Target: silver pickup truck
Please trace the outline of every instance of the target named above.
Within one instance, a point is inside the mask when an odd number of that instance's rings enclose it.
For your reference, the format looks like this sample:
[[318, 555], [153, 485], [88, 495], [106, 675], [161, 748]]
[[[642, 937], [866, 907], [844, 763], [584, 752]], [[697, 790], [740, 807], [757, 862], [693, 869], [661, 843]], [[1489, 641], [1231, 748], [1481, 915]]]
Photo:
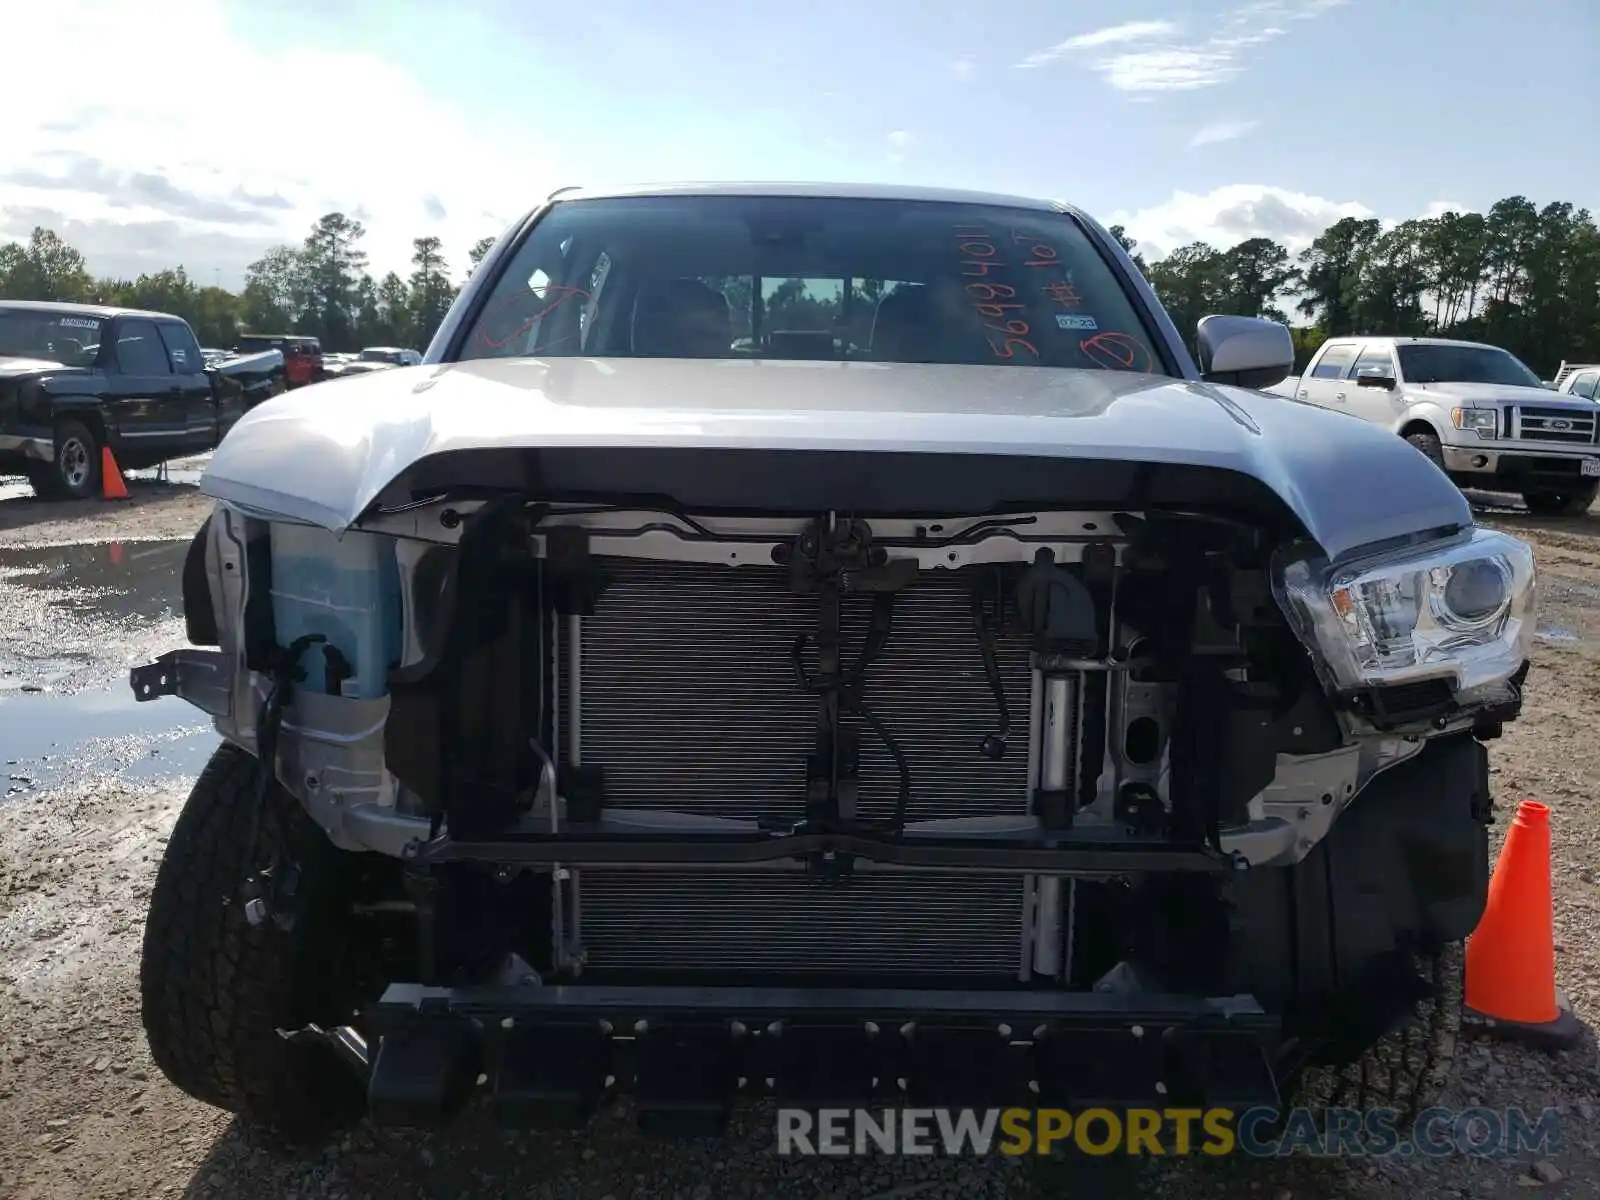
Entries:
[[1461, 487], [1520, 494], [1531, 512], [1548, 515], [1579, 515], [1589, 510], [1600, 487], [1600, 408], [1592, 399], [1554, 392], [1514, 356], [1497, 346], [1430, 338], [1349, 337], [1330, 339], [1313, 356], [1304, 375], [1275, 384], [1269, 391], [1367, 420], [1400, 435], [1439, 466]]
[[482, 1102], [510, 1123], [581, 1120], [623, 1089], [648, 1129], [714, 1133], [743, 1100], [811, 1105], [1346, 1106], [1414, 1113], [1436, 1095], [1461, 1019], [1462, 945], [1486, 902], [1491, 798], [1486, 743], [1519, 714], [1534, 624], [1533, 557], [1524, 542], [1476, 525], [1461, 491], [1400, 440], [1372, 426], [1254, 390], [1284, 378], [1294, 357], [1284, 325], [1215, 315], [1200, 322], [1198, 363], [1118, 241], [1082, 211], [1046, 200], [898, 188], [726, 184], [560, 194], [533, 210], [488, 253], [446, 318], [423, 363], [283, 395], [234, 427], [200, 484], [217, 503], [182, 576], [190, 642], [131, 674], [139, 698], [177, 694], [212, 715], [225, 740], [177, 819], [150, 902], [142, 974], [144, 1024], [159, 1068], [188, 1094], [286, 1133], [315, 1137], [365, 1113], [381, 1125], [431, 1125]]

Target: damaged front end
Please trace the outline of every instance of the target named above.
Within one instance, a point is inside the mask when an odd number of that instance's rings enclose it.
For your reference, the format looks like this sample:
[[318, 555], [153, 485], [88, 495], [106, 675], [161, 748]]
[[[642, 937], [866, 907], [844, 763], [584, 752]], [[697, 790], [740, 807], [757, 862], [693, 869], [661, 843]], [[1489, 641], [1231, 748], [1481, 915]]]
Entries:
[[[183, 580], [191, 648], [132, 672], [138, 695], [179, 694], [214, 716], [221, 734], [267, 761], [337, 847], [396, 858], [407, 947], [386, 992], [364, 1017], [374, 1119], [409, 1124], [448, 1118], [484, 1076], [506, 1119], [582, 1118], [616, 1088], [634, 1089], [647, 1123], [697, 1129], [723, 1121], [738, 1094], [772, 1093], [791, 1103], [1271, 1104], [1318, 1037], [1303, 1015], [1379, 988], [1400, 1011], [1416, 996], [1381, 982], [1407, 950], [1459, 939], [1475, 924], [1485, 878], [1483, 740], [1517, 712], [1531, 626], [1532, 564], [1520, 542], [1481, 530], [1442, 530], [1330, 565], [1265, 489], [1132, 467], [1104, 503], [943, 512], [925, 503], [850, 503], [797, 487], [787, 508], [681, 503], [710, 464], [683, 459], [677, 487], [476, 489], [459, 484], [377, 510], [341, 536], [220, 506], [197, 539]], [[876, 496], [942, 495], [938, 469], [898, 491], [884, 455]], [[246, 901], [263, 921], [283, 906], [268, 869]]]

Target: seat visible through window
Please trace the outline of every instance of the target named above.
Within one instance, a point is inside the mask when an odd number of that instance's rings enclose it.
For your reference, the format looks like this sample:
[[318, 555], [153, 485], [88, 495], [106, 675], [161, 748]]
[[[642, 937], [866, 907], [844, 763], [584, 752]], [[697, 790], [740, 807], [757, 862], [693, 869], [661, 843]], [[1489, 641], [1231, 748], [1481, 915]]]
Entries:
[[723, 294], [699, 279], [679, 278], [643, 282], [635, 296], [631, 326], [632, 354], [640, 356], [695, 358], [728, 357], [732, 341], [732, 325], [730, 308]]

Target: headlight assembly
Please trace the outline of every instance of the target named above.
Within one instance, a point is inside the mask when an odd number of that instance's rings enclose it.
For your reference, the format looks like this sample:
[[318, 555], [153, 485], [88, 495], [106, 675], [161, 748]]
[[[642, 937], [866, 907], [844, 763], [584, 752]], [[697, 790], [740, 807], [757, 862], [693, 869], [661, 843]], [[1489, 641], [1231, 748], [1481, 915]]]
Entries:
[[1498, 413], [1492, 409], [1454, 408], [1452, 412], [1452, 422], [1455, 428], [1465, 431], [1476, 432], [1480, 439], [1493, 439], [1497, 437]]
[[1495, 531], [1476, 528], [1456, 538], [1333, 566], [1311, 558], [1290, 562], [1274, 574], [1278, 601], [1330, 684], [1344, 690], [1443, 678], [1463, 693], [1505, 682], [1529, 659], [1535, 620], [1535, 573], [1532, 552], [1526, 543]]

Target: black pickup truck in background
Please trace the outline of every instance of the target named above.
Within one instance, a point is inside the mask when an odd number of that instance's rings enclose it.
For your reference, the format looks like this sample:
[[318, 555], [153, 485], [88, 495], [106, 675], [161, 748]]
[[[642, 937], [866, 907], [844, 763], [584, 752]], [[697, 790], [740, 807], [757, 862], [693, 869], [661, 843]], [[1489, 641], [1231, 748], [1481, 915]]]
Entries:
[[285, 389], [284, 356], [276, 350], [219, 361], [208, 366], [189, 324], [174, 315], [119, 308], [42, 302], [0, 301], [0, 473], [24, 473], [41, 499], [82, 499], [100, 494], [102, 447], [110, 446], [121, 467], [137, 469], [212, 450], [245, 411]]

